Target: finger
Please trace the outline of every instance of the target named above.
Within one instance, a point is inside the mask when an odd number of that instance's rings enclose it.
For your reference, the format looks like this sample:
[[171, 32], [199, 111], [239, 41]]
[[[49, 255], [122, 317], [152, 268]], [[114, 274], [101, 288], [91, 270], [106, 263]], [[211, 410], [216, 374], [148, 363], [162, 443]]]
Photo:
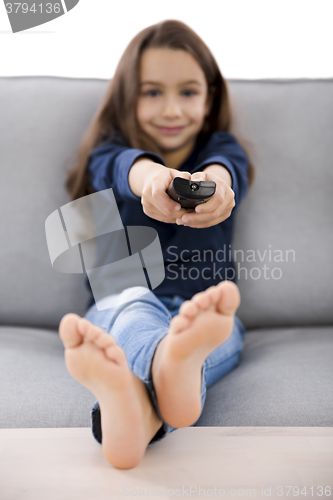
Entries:
[[[219, 205], [213, 210], [208, 212], [207, 209], [205, 213], [192, 213], [194, 214], [189, 213], [182, 217], [178, 219], [185, 224], [193, 225], [202, 224], [222, 217], [226, 218], [229, 214], [229, 209], [224, 209], [221, 214], [221, 206]], [[184, 219], [185, 216], [188, 220], [187, 223]]]
[[203, 181], [208, 180], [208, 176], [207, 172], [203, 171], [201, 172], [196, 172], [191, 175], [191, 180], [194, 181]]
[[203, 203], [199, 204], [195, 207], [195, 213], [201, 215], [210, 214], [210, 215], [217, 210], [222, 208], [223, 203], [223, 199], [217, 196], [218, 197], [212, 198], [214, 197], [211, 198], [207, 201]]
[[[179, 203], [175, 200], [174, 200], [167, 194], [165, 189], [161, 187], [156, 187], [153, 191], [151, 196], [152, 200], [152, 205], [162, 214], [166, 217], [176, 217], [181, 211], [181, 207]], [[179, 207], [179, 210], [176, 210], [176, 207]]]
[[206, 228], [211, 227], [220, 223], [224, 221], [225, 219], [225, 217], [221, 216], [217, 218], [210, 217], [209, 220], [201, 223], [188, 223], [184, 224], [184, 227], [190, 227], [195, 229], [200, 228]]
[[150, 217], [156, 218], [157, 220], [161, 220], [161, 221], [170, 223], [171, 222], [175, 223], [176, 219], [181, 217], [187, 213], [188, 213], [186, 209], [182, 209], [178, 211], [174, 211], [174, 215], [169, 216], [165, 216], [165, 215], [156, 209], [155, 205], [152, 204], [148, 202], [146, 202], [143, 207], [144, 211], [145, 214]]
[[191, 173], [186, 171], [179, 171], [175, 169], [172, 169], [173, 178], [176, 177], [180, 177], [188, 179], [191, 179]]
[[185, 208], [180, 208], [180, 210], [173, 210], [169, 216], [166, 216], [161, 212], [158, 209], [155, 205], [149, 202], [146, 202], [144, 206], [145, 212], [148, 211], [152, 212], [152, 213], [164, 215], [164, 216], [173, 219], [181, 218], [184, 215], [188, 213], [195, 213], [194, 210], [190, 210]]
[[[207, 216], [200, 218], [188, 217], [189, 220], [183, 224], [188, 226], [197, 228], [200, 227], [209, 227], [217, 224], [227, 219], [231, 214], [233, 208], [229, 208], [222, 213], [218, 210], [207, 215]], [[175, 222], [178, 224], [179, 219]]]
[[[170, 197], [163, 188], [156, 188], [153, 193], [152, 198], [153, 196], [153, 205], [162, 213], [166, 216], [174, 218], [174, 219], [179, 218], [186, 213], [188, 209], [181, 207], [180, 203]], [[180, 207], [177, 211], [176, 207]]]
[[182, 227], [189, 227], [193, 229], [201, 229], [211, 227], [215, 225], [221, 221], [210, 221], [204, 224], [199, 224], [195, 225], [191, 224], [186, 224], [179, 226]]
[[144, 214], [151, 218], [162, 222], [169, 223], [175, 223], [175, 219], [165, 216], [159, 212], [155, 210], [144, 209]]

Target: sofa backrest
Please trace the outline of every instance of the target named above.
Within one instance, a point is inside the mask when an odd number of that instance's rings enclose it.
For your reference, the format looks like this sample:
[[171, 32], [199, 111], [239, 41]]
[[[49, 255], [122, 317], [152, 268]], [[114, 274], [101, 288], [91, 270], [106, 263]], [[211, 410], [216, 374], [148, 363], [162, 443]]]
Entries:
[[333, 243], [333, 139], [333, 79], [311, 80], [295, 80], [231, 81], [230, 86], [234, 116], [234, 133], [244, 137], [249, 143], [249, 151], [256, 169], [256, 180], [239, 210], [233, 248], [245, 251], [237, 254], [240, 268], [244, 267], [248, 271], [239, 271], [239, 286], [242, 298], [239, 314], [248, 327], [284, 326], [333, 324], [333, 263], [332, 259]]
[[[228, 80], [234, 121], [232, 131], [243, 140], [256, 170], [256, 180], [237, 212], [233, 251], [238, 250], [236, 257], [236, 272], [243, 302], [237, 314], [248, 328], [333, 323], [332, 251], [333, 245], [333, 199], [331, 195], [333, 172], [333, 80], [284, 80], [252, 81]], [[84, 274], [59, 274], [52, 268], [45, 236], [45, 221], [50, 214], [71, 200], [65, 188], [66, 171], [74, 164], [77, 146], [100, 104], [108, 85], [107, 80], [49, 77], [0, 77], [0, 173], [0, 219], [2, 238], [0, 252], [0, 324], [57, 328], [61, 317], [69, 311], [84, 316], [89, 297]]]

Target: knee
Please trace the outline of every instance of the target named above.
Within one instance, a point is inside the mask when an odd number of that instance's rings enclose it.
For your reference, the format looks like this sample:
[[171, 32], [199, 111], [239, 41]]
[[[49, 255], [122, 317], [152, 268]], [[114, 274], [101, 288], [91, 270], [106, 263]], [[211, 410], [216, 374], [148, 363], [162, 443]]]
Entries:
[[143, 286], [134, 286], [136, 287], [131, 287], [124, 289], [121, 293], [119, 297], [121, 301], [126, 302], [133, 301], [143, 297], [153, 295], [151, 291], [147, 288]]

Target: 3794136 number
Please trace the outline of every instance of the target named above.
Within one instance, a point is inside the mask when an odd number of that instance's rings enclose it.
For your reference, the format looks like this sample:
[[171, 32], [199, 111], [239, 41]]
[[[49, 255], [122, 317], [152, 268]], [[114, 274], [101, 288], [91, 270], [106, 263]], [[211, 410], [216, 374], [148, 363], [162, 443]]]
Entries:
[[42, 13], [44, 12], [50, 14], [54, 13], [58, 15], [61, 11], [61, 3], [53, 3], [55, 4], [50, 3], [42, 4], [34, 3], [29, 9], [29, 5], [26, 3], [20, 3], [14, 2], [16, 3], [5, 3], [6, 10], [8, 14], [14, 14], [20, 12], [25, 14], [29, 12], [36, 13]]
[[277, 496], [283, 496], [283, 498], [289, 497], [301, 496], [305, 496], [309, 495], [310, 497], [331, 496], [331, 486], [316, 486], [318, 487], [310, 486], [299, 487], [297, 486], [277, 486]]

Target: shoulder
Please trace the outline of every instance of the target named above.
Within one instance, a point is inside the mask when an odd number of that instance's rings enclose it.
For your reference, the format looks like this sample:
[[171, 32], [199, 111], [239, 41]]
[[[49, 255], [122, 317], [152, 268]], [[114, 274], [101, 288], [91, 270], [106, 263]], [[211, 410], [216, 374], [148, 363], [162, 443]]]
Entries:
[[111, 144], [116, 144], [122, 146], [128, 146], [128, 144], [125, 138], [121, 133], [121, 132], [115, 130], [111, 132], [104, 134], [101, 139], [99, 143], [100, 146]]
[[208, 151], [218, 151], [225, 155], [229, 155], [233, 157], [247, 161], [247, 156], [239, 141], [232, 133], [224, 131], [215, 131], [210, 137], [207, 143], [206, 147]]
[[130, 148], [126, 141], [124, 137], [121, 133], [116, 131], [111, 134], [105, 134], [98, 143], [98, 144], [94, 146], [90, 153], [89, 157], [94, 157], [99, 156], [112, 151], [117, 151], [121, 149], [125, 149]]
[[224, 131], [219, 130], [212, 133], [208, 141], [207, 145], [212, 144], [232, 144], [239, 145], [239, 144], [236, 137], [232, 134], [230, 132]]
[[202, 153], [205, 155], [213, 153], [218, 154], [229, 155], [234, 156], [234, 155], [246, 157], [246, 155], [240, 144], [235, 136], [229, 132], [220, 130], [212, 133], [209, 137], [204, 140], [203, 149]]

